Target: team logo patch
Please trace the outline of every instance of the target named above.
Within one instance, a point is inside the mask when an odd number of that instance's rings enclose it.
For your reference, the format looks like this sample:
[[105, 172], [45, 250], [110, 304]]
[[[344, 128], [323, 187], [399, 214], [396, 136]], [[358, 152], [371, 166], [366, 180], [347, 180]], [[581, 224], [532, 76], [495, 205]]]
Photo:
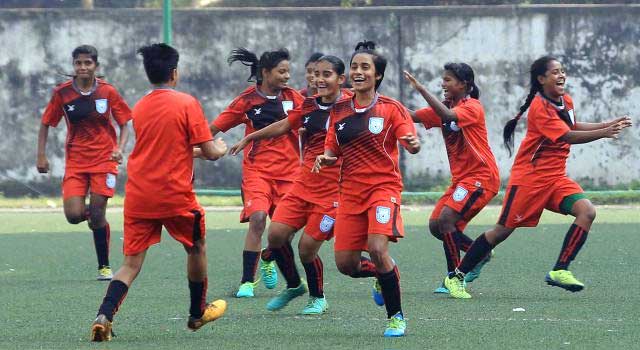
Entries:
[[376, 221], [382, 224], [387, 224], [390, 220], [391, 209], [389, 207], [381, 206], [377, 206], [376, 209]]
[[454, 132], [457, 132], [461, 130], [461, 128], [457, 125], [455, 121], [451, 121], [447, 126], [448, 129]]
[[383, 129], [384, 123], [384, 119], [380, 117], [370, 117], [368, 127], [370, 132], [374, 134], [379, 134]]
[[96, 111], [102, 114], [106, 112], [108, 107], [107, 99], [98, 99], [96, 100], [95, 101]]
[[452, 197], [454, 201], [459, 202], [465, 199], [468, 193], [468, 190], [461, 186], [457, 186], [456, 189], [453, 194]]
[[575, 125], [575, 121], [574, 112], [573, 110], [569, 110], [568, 113], [569, 116], [572, 123], [573, 124]]
[[330, 231], [333, 227], [335, 222], [335, 219], [327, 215], [324, 215], [320, 223], [320, 228], [321, 232], [326, 233]]
[[284, 100], [283, 102], [282, 100], [282, 105], [284, 113], [287, 114], [289, 110], [293, 109], [293, 101]]
[[108, 173], [107, 172], [106, 179], [106, 186], [111, 189], [115, 188], [116, 184], [116, 177], [114, 174]]

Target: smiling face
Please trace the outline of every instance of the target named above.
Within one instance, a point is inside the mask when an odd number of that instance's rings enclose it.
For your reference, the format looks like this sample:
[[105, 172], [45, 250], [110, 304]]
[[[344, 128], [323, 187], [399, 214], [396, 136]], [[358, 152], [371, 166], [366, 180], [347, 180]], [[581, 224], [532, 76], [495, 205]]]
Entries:
[[95, 72], [97, 68], [97, 64], [93, 59], [90, 54], [78, 54], [78, 56], [73, 59], [73, 66], [76, 77], [82, 79], [93, 79], [95, 75]]
[[321, 97], [333, 97], [339, 94], [341, 84], [344, 83], [345, 78], [344, 75], [338, 75], [331, 63], [327, 61], [320, 61], [315, 63], [314, 78], [318, 94]]
[[548, 62], [546, 71], [544, 75], [539, 75], [537, 78], [542, 87], [544, 94], [548, 97], [552, 99], [559, 99], [565, 92], [565, 86], [566, 78], [565, 69], [559, 61], [553, 60]]
[[446, 70], [443, 72], [441, 88], [442, 87], [445, 100], [452, 101], [458, 100], [466, 96], [467, 92], [467, 88], [465, 83], [457, 78], [451, 71]]
[[263, 83], [265, 87], [271, 90], [278, 91], [284, 89], [287, 85], [288, 81], [290, 78], [290, 68], [288, 60], [282, 60], [275, 67], [270, 70], [264, 69], [262, 71], [263, 79]]
[[376, 81], [382, 78], [382, 75], [377, 74], [373, 60], [373, 55], [366, 53], [360, 53], [353, 56], [350, 67], [349, 75], [354, 91], [359, 92], [366, 92], [371, 90], [375, 90]]

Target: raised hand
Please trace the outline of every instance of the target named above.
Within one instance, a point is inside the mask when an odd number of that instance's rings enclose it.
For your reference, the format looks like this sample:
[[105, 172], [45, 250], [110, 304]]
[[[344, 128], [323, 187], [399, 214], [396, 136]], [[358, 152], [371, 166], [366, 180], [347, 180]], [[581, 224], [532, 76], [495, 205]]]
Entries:
[[405, 70], [403, 71], [405, 79], [410, 83], [413, 88], [417, 90], [421, 87], [422, 87], [421, 83], [417, 81], [417, 79], [407, 71]]

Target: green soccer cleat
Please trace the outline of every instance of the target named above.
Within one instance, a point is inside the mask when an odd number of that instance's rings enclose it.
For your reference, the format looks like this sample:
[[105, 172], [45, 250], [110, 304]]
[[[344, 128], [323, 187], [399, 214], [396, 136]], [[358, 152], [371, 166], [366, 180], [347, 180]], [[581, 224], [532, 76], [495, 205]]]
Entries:
[[292, 300], [296, 298], [305, 294], [308, 290], [306, 282], [302, 279], [299, 286], [294, 288], [288, 288], [282, 291], [275, 297], [270, 300], [267, 304], [266, 308], [270, 311], [275, 311], [279, 310], [283, 308]]
[[384, 333], [384, 337], [401, 337], [405, 335], [406, 329], [406, 322], [401, 312], [398, 312], [396, 315], [392, 316], [389, 320], [388, 326]]
[[384, 304], [384, 299], [382, 293], [381, 287], [378, 280], [376, 278], [373, 286], [372, 289], [372, 297], [375, 304], [379, 306], [383, 306]]
[[555, 286], [559, 287], [572, 292], [578, 292], [584, 289], [585, 285], [574, 277], [571, 271], [565, 270], [558, 270], [556, 271], [551, 271], [546, 275], [545, 280], [548, 285]]
[[465, 289], [465, 284], [464, 280], [455, 276], [448, 277], [450, 276], [445, 277], [444, 282], [444, 287], [449, 290], [449, 294], [452, 298], [461, 299], [469, 299], [472, 297]]
[[245, 282], [241, 284], [236, 294], [237, 299], [238, 298], [249, 298], [254, 297], [254, 288], [258, 285], [258, 281], [254, 282]]
[[277, 278], [278, 276], [275, 261], [265, 261], [260, 258], [260, 264], [261, 278], [264, 284], [267, 289], [274, 289], [277, 284]]
[[98, 269], [98, 275], [96, 279], [99, 281], [108, 281], [112, 280], [113, 276], [112, 269], [108, 266], [102, 266], [104, 267]]
[[493, 258], [494, 254], [494, 250], [491, 250], [489, 254], [483, 259], [470, 271], [465, 275], [464, 282], [468, 283], [472, 282], [480, 276], [480, 273], [485, 264], [489, 262]]
[[303, 310], [302, 310], [301, 314], [306, 315], [317, 315], [322, 314], [328, 310], [328, 304], [325, 298], [323, 296], [322, 298], [310, 296], [307, 304]]

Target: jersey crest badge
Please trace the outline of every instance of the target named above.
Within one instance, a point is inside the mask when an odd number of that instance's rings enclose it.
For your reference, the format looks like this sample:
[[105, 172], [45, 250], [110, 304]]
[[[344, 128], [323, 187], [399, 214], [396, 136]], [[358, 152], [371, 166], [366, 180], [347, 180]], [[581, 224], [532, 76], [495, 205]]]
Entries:
[[110, 189], [111, 189], [115, 188], [116, 184], [116, 177], [115, 175], [111, 173], [107, 173], [106, 176], [106, 186]]
[[452, 196], [452, 197], [455, 202], [459, 202], [465, 199], [468, 193], [468, 190], [461, 186], [457, 186]]
[[292, 109], [293, 109], [293, 101], [283, 100], [282, 103], [282, 105], [284, 113], [288, 115], [288, 111]]
[[326, 233], [327, 233], [333, 228], [335, 221], [335, 219], [327, 215], [324, 215], [320, 223], [320, 228], [321, 232]]
[[96, 99], [95, 102], [96, 110], [97, 112], [102, 114], [106, 112], [108, 106], [107, 99]]
[[445, 124], [445, 128], [449, 130], [449, 131], [456, 132], [460, 131], [461, 129], [456, 123], [455, 121], [451, 121], [451, 122]]
[[382, 224], [386, 224], [388, 223], [390, 219], [390, 215], [391, 211], [389, 207], [381, 206], [377, 206], [376, 209], [376, 221]]
[[384, 119], [380, 117], [370, 117], [369, 119], [369, 123], [368, 127], [370, 132], [374, 134], [379, 134], [383, 129], [384, 123]]

